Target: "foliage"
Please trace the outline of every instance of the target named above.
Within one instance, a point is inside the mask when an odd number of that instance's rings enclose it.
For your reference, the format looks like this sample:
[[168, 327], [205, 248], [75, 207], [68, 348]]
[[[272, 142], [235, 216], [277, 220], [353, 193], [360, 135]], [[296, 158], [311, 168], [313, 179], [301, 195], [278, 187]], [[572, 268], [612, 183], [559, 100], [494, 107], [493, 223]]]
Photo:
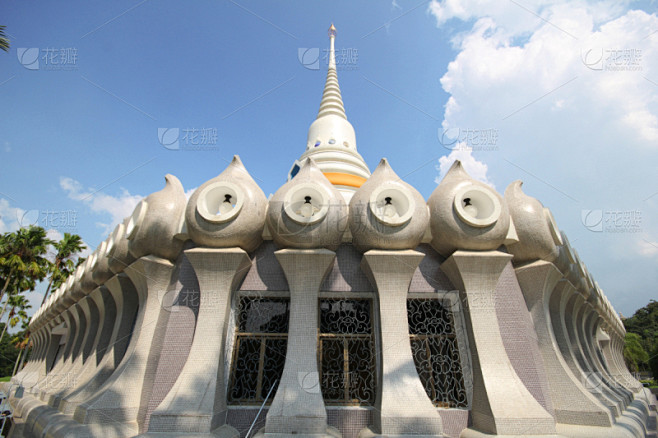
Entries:
[[80, 236], [73, 234], [65, 233], [63, 239], [52, 244], [55, 250], [54, 260], [50, 267], [49, 273], [50, 275], [50, 280], [42, 301], [43, 305], [52, 289], [55, 289], [62, 285], [78, 265], [74, 260], [79, 252], [86, 248]]
[[[51, 290], [60, 286], [72, 273], [80, 261], [77, 253], [86, 248], [80, 236], [66, 233], [60, 241], [54, 241], [48, 238], [46, 231], [42, 227], [32, 226], [28, 228], [21, 228], [14, 232], [5, 233], [0, 235], [0, 319], [6, 321], [0, 328], [0, 377], [4, 371], [11, 375], [13, 368], [13, 362], [7, 372], [1, 366], [11, 356], [15, 363], [19, 350], [25, 350], [29, 344], [29, 335], [27, 310], [32, 307], [23, 293], [34, 290], [37, 283], [46, 279], [48, 283], [42, 305]], [[19, 324], [22, 326], [22, 331], [10, 339], [5, 337], [6, 330]], [[14, 355], [4, 354], [1, 350], [7, 342], [11, 342], [7, 348]]]
[[625, 337], [624, 358], [627, 366], [630, 371], [635, 372], [639, 371], [641, 365], [645, 365], [649, 359], [649, 355], [644, 349], [642, 345], [642, 340], [640, 336], [634, 333], [627, 333]]
[[4, 234], [0, 236], [0, 278], [4, 280], [0, 297], [1, 301], [5, 293], [13, 288], [15, 293], [34, 288], [35, 282], [43, 280], [48, 274], [51, 263], [46, 257], [48, 246], [55, 243], [46, 237], [46, 232], [42, 227], [31, 226], [27, 228], [21, 228], [14, 232]]
[[[20, 332], [14, 337], [7, 336], [0, 340], [0, 376], [11, 376], [13, 371], [14, 366], [19, 353], [18, 349], [14, 343], [14, 339], [21, 335], [21, 339], [24, 332]], [[0, 322], [0, 329], [4, 329], [5, 324]]]
[[6, 51], [4, 52], [9, 52], [10, 42], [5, 33], [6, 26], [4, 25], [0, 25], [0, 49]]
[[7, 302], [10, 307], [10, 310], [7, 317], [8, 324], [6, 324], [0, 336], [0, 340], [3, 338], [8, 327], [13, 328], [20, 322], [26, 323], [29, 319], [26, 310], [32, 307], [24, 295], [18, 294], [13, 294], [7, 297]]
[[639, 336], [641, 345], [645, 352], [649, 352], [647, 360], [644, 364], [638, 363], [639, 370], [651, 370], [654, 377], [658, 377], [658, 301], [650, 300], [647, 306], [637, 310], [633, 316], [623, 320], [627, 333], [631, 334], [635, 334]]
[[658, 347], [656, 347], [652, 352], [651, 356], [649, 360], [649, 368], [654, 378], [654, 387], [658, 382]]

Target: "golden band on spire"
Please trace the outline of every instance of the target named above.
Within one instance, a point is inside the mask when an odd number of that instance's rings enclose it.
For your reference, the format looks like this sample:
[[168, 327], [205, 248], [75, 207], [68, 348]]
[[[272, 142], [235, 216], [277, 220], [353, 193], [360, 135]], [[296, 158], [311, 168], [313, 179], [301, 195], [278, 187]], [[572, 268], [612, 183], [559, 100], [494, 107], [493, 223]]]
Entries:
[[328, 31], [329, 36], [331, 37], [335, 37], [336, 35], [336, 29], [333, 23], [332, 23]]

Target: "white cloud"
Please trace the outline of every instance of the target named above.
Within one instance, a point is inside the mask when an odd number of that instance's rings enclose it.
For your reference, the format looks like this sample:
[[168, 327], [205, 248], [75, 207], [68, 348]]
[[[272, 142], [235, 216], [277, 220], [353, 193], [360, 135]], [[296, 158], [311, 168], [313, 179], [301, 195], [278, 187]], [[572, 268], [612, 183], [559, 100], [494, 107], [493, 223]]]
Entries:
[[488, 166], [484, 163], [475, 159], [472, 155], [472, 150], [468, 148], [462, 143], [460, 143], [458, 148], [454, 149], [448, 156], [444, 156], [439, 159], [439, 165], [437, 168], [441, 174], [435, 180], [438, 184], [443, 179], [455, 160], [461, 161], [465, 171], [474, 179], [485, 183], [489, 185], [493, 186], [487, 177]]
[[[444, 130], [495, 129], [498, 135], [497, 150], [488, 152], [475, 151], [459, 158], [479, 166], [480, 178], [505, 185], [516, 179], [525, 179], [527, 192], [551, 208], [561, 228], [565, 230], [609, 294], [625, 306], [625, 314], [645, 305], [656, 277], [655, 266], [650, 264], [658, 248], [626, 233], [592, 233], [580, 221], [582, 209], [600, 208], [615, 211], [642, 211], [642, 230], [654, 244], [658, 235], [658, 206], [646, 201], [655, 191], [655, 164], [658, 160], [658, 18], [655, 13], [631, 9], [639, 4], [631, 1], [541, 0], [534, 2], [501, 2], [494, 0], [433, 0], [429, 8], [439, 26], [459, 30], [451, 39], [455, 54], [441, 80], [442, 87], [448, 94], [442, 126]], [[444, 174], [457, 152], [453, 152], [439, 162], [440, 179]], [[629, 298], [625, 292], [632, 285], [638, 293]], [[475, 178], [478, 171], [468, 170]]]
[[52, 240], [58, 241], [62, 239], [63, 238], [63, 234], [58, 230], [54, 229], [50, 229], [46, 231], [47, 238], [48, 238]]
[[8, 200], [0, 198], [0, 233], [4, 233], [6, 232], [13, 231], [19, 228], [19, 222], [25, 215], [26, 211], [16, 207], [11, 206]]
[[643, 238], [637, 242], [637, 252], [641, 255], [646, 257], [650, 257], [658, 255], [658, 243], [649, 241], [648, 238]]
[[[442, 87], [452, 95], [446, 106], [444, 128], [463, 127], [466, 120], [518, 120], [517, 113], [530, 112], [543, 101], [554, 104], [555, 110], [581, 116], [571, 120], [581, 123], [583, 114], [591, 114], [617, 121], [611, 128], [632, 134], [637, 143], [655, 143], [658, 138], [658, 87], [643, 76], [653, 77], [658, 70], [658, 35], [648, 37], [658, 26], [658, 17], [639, 11], [630, 11], [597, 27], [597, 19], [614, 13], [603, 14], [601, 3], [594, 7], [582, 3], [545, 2], [541, 7], [533, 6], [536, 12], [548, 21], [533, 20], [533, 15], [510, 2], [501, 8], [499, 2], [450, 0], [443, 3], [433, 2], [431, 9], [441, 24], [447, 18], [476, 19], [471, 30], [455, 41], [459, 52], [441, 79]], [[530, 23], [521, 27], [500, 25], [510, 20]], [[526, 14], [524, 21], [519, 14]]]
[[197, 189], [199, 187], [195, 187], [190, 189], [189, 189], [185, 191], [185, 195], [187, 200], [189, 200], [192, 195]]
[[143, 198], [141, 195], [133, 195], [123, 188], [120, 195], [115, 197], [104, 193], [95, 191], [90, 188], [84, 188], [80, 182], [68, 177], [60, 177], [60, 186], [67, 194], [70, 199], [82, 202], [87, 205], [93, 212], [101, 214], [109, 214], [110, 218], [110, 223], [100, 222], [97, 224], [103, 228], [107, 234], [119, 223], [126, 217], [130, 215], [139, 201]]

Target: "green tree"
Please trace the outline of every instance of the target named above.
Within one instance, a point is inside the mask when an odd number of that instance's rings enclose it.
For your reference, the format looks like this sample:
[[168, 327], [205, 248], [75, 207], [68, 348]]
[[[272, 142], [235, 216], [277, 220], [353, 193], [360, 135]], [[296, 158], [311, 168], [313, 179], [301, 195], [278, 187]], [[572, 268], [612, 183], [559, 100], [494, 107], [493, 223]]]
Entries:
[[658, 347], [653, 350], [652, 355], [649, 359], [649, 368], [655, 381], [657, 381], [658, 379]]
[[7, 321], [0, 336], [0, 342], [2, 341], [8, 327], [15, 327], [20, 322], [28, 321], [28, 317], [26, 311], [32, 307], [24, 295], [20, 294], [14, 294], [9, 296], [8, 297], [8, 302], [11, 307], [7, 317]]
[[623, 320], [624, 325], [628, 333], [638, 334], [641, 338], [641, 341], [644, 351], [652, 353], [648, 363], [644, 367], [651, 370], [654, 378], [658, 378], [658, 301], [651, 300], [646, 306], [637, 310], [632, 317]]
[[11, 342], [19, 352], [19, 354], [15, 362], [14, 368], [12, 374], [13, 377], [17, 371], [21, 369], [25, 361], [26, 357], [28, 357], [31, 351], [29, 325], [29, 321], [23, 321], [22, 326], [22, 331], [11, 338]]
[[6, 26], [4, 25], [0, 25], [0, 49], [5, 50], [3, 51], [8, 52], [10, 46], [10, 42], [5, 33]]
[[65, 233], [63, 238], [58, 242], [53, 243], [55, 254], [54, 260], [51, 266], [49, 283], [45, 293], [41, 304], [43, 305], [52, 289], [58, 288], [72, 273], [76, 266], [74, 259], [80, 251], [86, 249], [81, 237], [75, 234]]
[[642, 339], [637, 333], [627, 333], [625, 337], [624, 356], [627, 368], [633, 372], [639, 371], [642, 365], [646, 365], [649, 359], [649, 355], [644, 349], [642, 345]]
[[48, 246], [55, 242], [47, 238], [46, 232], [42, 227], [32, 226], [28, 228], [22, 228], [12, 233], [6, 233], [0, 236], [0, 277], [5, 280], [0, 296], [0, 301], [2, 300], [9, 287], [13, 283], [15, 288], [20, 290], [21, 281], [27, 280], [34, 282], [43, 280], [49, 272], [51, 263], [46, 257]]
[[[48, 239], [44, 228], [32, 226], [28, 229], [22, 228], [13, 233], [6, 233], [0, 237], [0, 278], [4, 278], [4, 286], [0, 297], [0, 301], [7, 292], [11, 292], [5, 301], [4, 306], [0, 312], [0, 320], [2, 320], [7, 306], [11, 305], [10, 315], [0, 337], [1, 343], [8, 326], [13, 327], [27, 317], [26, 309], [30, 307], [22, 294], [25, 290], [33, 290], [37, 282], [49, 276], [49, 282], [41, 304], [45, 303], [49, 293], [55, 288], [59, 287], [72, 273], [81, 259], [75, 260], [79, 252], [86, 248], [80, 236], [73, 234], [65, 233], [63, 238], [58, 242]], [[29, 330], [25, 327], [21, 334], [24, 338], [16, 346], [23, 354], [24, 359], [29, 339]], [[48, 246], [52, 246], [55, 252], [53, 263], [46, 258]]]
[[[12, 337], [8, 336], [0, 341], [0, 376], [10, 376], [13, 370], [14, 364], [19, 355], [19, 351], [16, 347], [12, 341]], [[0, 323], [0, 330], [4, 328], [5, 323]], [[19, 334], [22, 336], [22, 333]]]

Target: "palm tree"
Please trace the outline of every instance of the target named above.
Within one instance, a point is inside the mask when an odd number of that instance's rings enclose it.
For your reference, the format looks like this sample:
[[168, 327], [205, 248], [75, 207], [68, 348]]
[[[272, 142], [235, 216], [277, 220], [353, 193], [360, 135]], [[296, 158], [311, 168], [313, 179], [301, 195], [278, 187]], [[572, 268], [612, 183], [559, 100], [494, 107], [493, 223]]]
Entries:
[[54, 261], [52, 265], [50, 280], [42, 301], [43, 306], [52, 288], [57, 288], [64, 282], [73, 271], [76, 266], [72, 258], [86, 248], [80, 235], [65, 233], [63, 238], [58, 242], [52, 244], [56, 252]]
[[2, 25], [0, 25], [0, 49], [1, 49], [7, 52], [9, 51], [10, 42], [5, 33], [6, 26]]
[[22, 332], [13, 337], [11, 341], [14, 346], [19, 350], [19, 354], [16, 361], [12, 374], [12, 378], [18, 370], [22, 369], [25, 359], [28, 355], [31, 347], [30, 340], [29, 321], [26, 320], [22, 322]]
[[31, 225], [28, 229], [22, 228], [12, 233], [5, 233], [0, 239], [0, 268], [5, 280], [3, 288], [0, 294], [0, 302], [4, 296], [11, 282], [14, 281], [17, 286], [23, 277], [33, 281], [40, 281], [48, 274], [50, 263], [45, 257], [48, 245], [53, 245], [53, 241], [47, 238], [46, 231], [41, 227]]
[[32, 307], [31, 306], [25, 296], [21, 294], [13, 294], [8, 297], [7, 301], [11, 307], [7, 319], [7, 321], [0, 336], [0, 342], [1, 342], [6, 332], [8, 327], [15, 327], [20, 322], [29, 320], [26, 311], [26, 310]]
[[16, 373], [17, 371], [21, 369], [26, 358], [29, 354], [30, 347], [28, 347], [30, 334], [29, 327], [29, 320], [23, 320], [21, 324], [21, 331], [13, 336], [10, 342], [14, 345], [15, 348], [19, 350], [19, 354], [16, 360], [14, 368], [12, 374], [12, 378]]
[[36, 284], [35, 280], [31, 278], [23, 276], [15, 278], [14, 282], [11, 283], [10, 288], [6, 295], [6, 300], [0, 311], [0, 320], [2, 320], [6, 311], [7, 307], [11, 302], [12, 297], [17, 295], [21, 295], [27, 291], [34, 291]]

